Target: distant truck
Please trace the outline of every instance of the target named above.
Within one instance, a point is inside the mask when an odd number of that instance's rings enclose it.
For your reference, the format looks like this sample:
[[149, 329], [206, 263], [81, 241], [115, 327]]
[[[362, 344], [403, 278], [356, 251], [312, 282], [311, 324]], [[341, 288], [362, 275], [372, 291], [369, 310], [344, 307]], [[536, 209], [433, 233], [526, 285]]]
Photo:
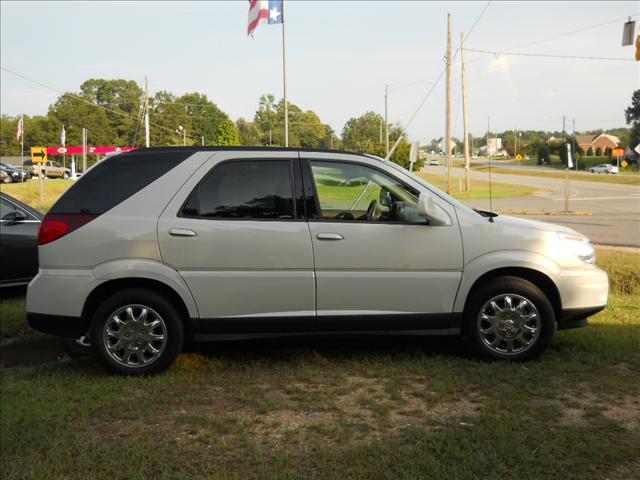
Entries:
[[24, 167], [30, 172], [32, 176], [39, 176], [43, 178], [47, 177], [50, 178], [61, 178], [68, 179], [70, 176], [70, 169], [62, 166], [57, 161], [38, 162], [34, 162], [31, 160], [26, 160], [24, 163]]

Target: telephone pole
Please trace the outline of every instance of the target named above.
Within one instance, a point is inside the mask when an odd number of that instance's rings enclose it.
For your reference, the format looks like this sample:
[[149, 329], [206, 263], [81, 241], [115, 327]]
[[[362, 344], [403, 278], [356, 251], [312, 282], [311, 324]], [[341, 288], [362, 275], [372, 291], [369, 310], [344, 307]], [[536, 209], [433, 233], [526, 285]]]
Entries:
[[464, 40], [464, 34], [461, 32], [460, 43], [461, 61], [462, 83], [463, 109], [464, 146], [465, 168], [465, 191], [471, 191], [470, 165], [470, 161], [468, 125], [468, 112], [467, 89], [466, 71], [465, 62], [465, 56], [463, 44]]
[[446, 192], [451, 195], [451, 165], [452, 161], [451, 156], [451, 146], [450, 142], [452, 125], [451, 124], [451, 98], [452, 80], [451, 76], [452, 70], [452, 57], [451, 34], [451, 14], [448, 12], [447, 21], [447, 44], [446, 67], [446, 77], [447, 81], [446, 94], [446, 123], [445, 146], [447, 171], [446, 178]]
[[385, 83], [384, 105], [384, 109], [385, 115], [384, 113], [385, 131], [385, 155], [388, 155], [389, 151], [389, 142], [388, 119], [388, 91], [389, 85]]
[[149, 103], [148, 82], [147, 77], [145, 77], [145, 117], [144, 115], [145, 123], [145, 146], [148, 148], [150, 145], [150, 138], [149, 115]]

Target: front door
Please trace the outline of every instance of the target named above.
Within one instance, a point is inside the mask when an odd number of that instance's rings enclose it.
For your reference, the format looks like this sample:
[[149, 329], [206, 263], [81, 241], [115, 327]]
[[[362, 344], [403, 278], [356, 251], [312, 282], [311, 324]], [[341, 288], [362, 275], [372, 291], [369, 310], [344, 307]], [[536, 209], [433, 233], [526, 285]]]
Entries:
[[452, 327], [451, 314], [456, 293], [462, 274], [463, 256], [459, 229], [454, 217], [450, 226], [430, 226], [427, 220], [417, 214], [418, 191], [406, 185], [387, 170], [372, 164], [340, 161], [340, 154], [307, 154], [307, 159], [317, 197], [318, 219], [309, 221], [314, 253], [317, 287], [318, 326], [320, 330], [401, 330], [444, 329]]
[[205, 333], [303, 331], [315, 328], [315, 286], [312, 249], [308, 225], [294, 200], [295, 177], [299, 177], [298, 159], [289, 152], [255, 153], [253, 158], [233, 159], [234, 151], [216, 153], [181, 190], [162, 215], [158, 227], [159, 238], [163, 260], [178, 270], [193, 294], [200, 316], [200, 330]]

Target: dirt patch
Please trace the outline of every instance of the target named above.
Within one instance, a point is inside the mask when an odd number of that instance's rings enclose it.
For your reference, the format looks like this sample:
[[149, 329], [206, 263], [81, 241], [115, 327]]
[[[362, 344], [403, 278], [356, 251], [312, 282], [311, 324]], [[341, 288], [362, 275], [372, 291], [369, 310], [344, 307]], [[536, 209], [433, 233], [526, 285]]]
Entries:
[[614, 399], [600, 397], [591, 392], [579, 391], [581, 392], [571, 392], [565, 396], [566, 401], [562, 400], [552, 402], [561, 407], [562, 411], [561, 423], [575, 425], [584, 425], [589, 423], [589, 417], [596, 412], [601, 415], [620, 424], [623, 428], [633, 431], [640, 431], [640, 397], [628, 395], [623, 396], [619, 396]]
[[285, 444], [298, 443], [302, 449], [306, 439], [318, 437], [331, 444], [358, 441], [369, 441], [413, 425], [419, 425], [424, 428], [437, 429], [449, 424], [472, 426], [462, 421], [473, 417], [482, 405], [482, 397], [438, 401], [415, 393], [426, 386], [423, 377], [401, 378], [399, 383], [390, 383], [389, 379], [349, 375], [336, 385], [299, 382], [288, 384], [285, 389], [280, 385], [253, 385], [251, 390], [239, 391], [233, 387], [212, 387], [213, 390], [173, 405], [164, 416], [151, 424], [128, 419], [121, 419], [96, 422], [88, 428], [105, 438], [112, 439], [133, 434], [141, 434], [173, 439], [177, 441], [188, 440], [233, 445], [248, 439], [271, 448], [277, 448]]
[[64, 351], [63, 339], [55, 337], [44, 337], [27, 341], [21, 341], [19, 338], [13, 341], [5, 340], [0, 347], [0, 368], [19, 367], [31, 367], [70, 360]]

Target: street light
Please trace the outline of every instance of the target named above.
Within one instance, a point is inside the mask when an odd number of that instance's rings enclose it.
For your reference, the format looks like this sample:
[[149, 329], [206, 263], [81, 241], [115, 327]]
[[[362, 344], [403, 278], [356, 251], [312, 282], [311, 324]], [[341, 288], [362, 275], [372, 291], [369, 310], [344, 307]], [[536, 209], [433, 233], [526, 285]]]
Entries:
[[181, 134], [182, 134], [183, 138], [183, 146], [186, 146], [186, 129], [181, 125], [180, 124], [176, 130], [176, 133]]
[[385, 133], [385, 154], [388, 155], [389, 151], [389, 142], [388, 119], [388, 95], [389, 91], [393, 91], [403, 89], [412, 86], [420, 84], [425, 85], [429, 85], [435, 83], [432, 81], [420, 80], [422, 81], [417, 81], [395, 87], [385, 84], [384, 103], [384, 111]]

